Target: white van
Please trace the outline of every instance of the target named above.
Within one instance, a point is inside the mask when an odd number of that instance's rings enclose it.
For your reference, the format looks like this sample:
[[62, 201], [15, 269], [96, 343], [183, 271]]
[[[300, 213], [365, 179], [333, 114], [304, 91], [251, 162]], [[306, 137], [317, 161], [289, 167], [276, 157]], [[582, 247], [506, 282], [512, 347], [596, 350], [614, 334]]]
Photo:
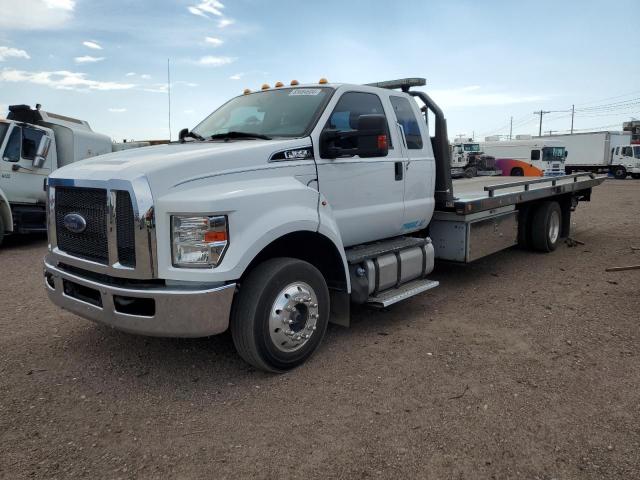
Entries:
[[485, 142], [481, 145], [482, 152], [496, 158], [496, 168], [502, 171], [502, 176], [558, 176], [566, 174], [564, 164], [566, 156], [566, 148], [561, 142], [541, 139], [528, 139], [524, 140]]

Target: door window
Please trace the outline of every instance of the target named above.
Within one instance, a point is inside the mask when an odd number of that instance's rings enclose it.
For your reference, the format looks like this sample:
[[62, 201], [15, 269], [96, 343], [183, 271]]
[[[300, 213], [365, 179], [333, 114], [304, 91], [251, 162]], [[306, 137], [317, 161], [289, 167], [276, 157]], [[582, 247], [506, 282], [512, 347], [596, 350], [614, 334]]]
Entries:
[[620, 147], [616, 147], [615, 152], [616, 155], [620, 155], [619, 154]]
[[531, 151], [531, 160], [540, 160], [540, 150], [538, 149], [536, 149]]
[[423, 142], [420, 131], [419, 125], [417, 121], [408, 99], [401, 97], [391, 96], [390, 99], [392, 105], [398, 122], [402, 127], [404, 132], [408, 149], [423, 149]]
[[3, 159], [12, 162], [16, 162], [20, 160], [22, 137], [21, 127], [14, 127], [11, 133], [7, 143], [3, 157]]
[[27, 127], [23, 128], [22, 143], [22, 158], [29, 160], [34, 160], [37, 152], [38, 147], [44, 133], [43, 131]]
[[[380, 98], [376, 95], [371, 93], [357, 92], [346, 92], [340, 99], [336, 105], [329, 119], [325, 128], [335, 129], [339, 131], [357, 130], [358, 126], [358, 120], [360, 115], [375, 114], [385, 114]], [[354, 148], [354, 138], [349, 138], [336, 143], [336, 146], [343, 148]], [[387, 137], [390, 150], [392, 144], [387, 123]]]
[[629, 147], [622, 147], [622, 156], [626, 156], [630, 157], [633, 156], [632, 151], [632, 147], [628, 146]]

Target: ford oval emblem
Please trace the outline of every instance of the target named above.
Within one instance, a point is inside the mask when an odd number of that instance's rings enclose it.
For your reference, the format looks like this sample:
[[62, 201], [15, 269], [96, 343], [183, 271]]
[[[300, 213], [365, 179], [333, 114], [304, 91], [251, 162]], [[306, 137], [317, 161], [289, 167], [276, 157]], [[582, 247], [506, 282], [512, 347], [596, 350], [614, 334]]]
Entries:
[[87, 228], [87, 223], [84, 217], [79, 214], [75, 213], [70, 213], [64, 216], [63, 223], [64, 227], [71, 232], [78, 234], [83, 232]]

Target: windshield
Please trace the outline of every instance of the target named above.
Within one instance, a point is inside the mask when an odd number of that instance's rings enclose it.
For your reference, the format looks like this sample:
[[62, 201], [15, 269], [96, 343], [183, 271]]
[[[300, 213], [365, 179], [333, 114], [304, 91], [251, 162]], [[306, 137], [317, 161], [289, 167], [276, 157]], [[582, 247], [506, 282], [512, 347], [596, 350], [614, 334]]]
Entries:
[[230, 132], [237, 132], [264, 135], [270, 137], [298, 137], [305, 136], [312, 127], [324, 103], [331, 95], [334, 89], [318, 87], [320, 88], [284, 88], [276, 90], [270, 90], [236, 97], [222, 106], [194, 128], [193, 132], [205, 138]]
[[464, 144], [464, 146], [463, 147], [465, 152], [479, 152], [480, 150], [480, 145], [478, 144]]
[[545, 147], [541, 150], [543, 150], [543, 160], [550, 161], [556, 161], [565, 159], [565, 147]]
[[0, 122], [0, 146], [1, 146], [4, 140], [4, 138], [8, 129], [9, 125], [8, 123]]
[[[640, 146], [634, 146], [633, 149], [634, 153], [634, 157], [638, 159], [640, 159]], [[1, 144], [1, 139], [0, 142]]]

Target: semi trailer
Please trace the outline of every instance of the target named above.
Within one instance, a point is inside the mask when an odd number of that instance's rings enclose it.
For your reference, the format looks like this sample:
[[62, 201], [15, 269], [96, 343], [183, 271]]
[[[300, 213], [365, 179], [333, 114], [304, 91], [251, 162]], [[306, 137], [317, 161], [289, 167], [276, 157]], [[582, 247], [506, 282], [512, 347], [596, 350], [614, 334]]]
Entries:
[[49, 174], [56, 169], [83, 159], [115, 151], [144, 146], [144, 142], [135, 142], [114, 144], [108, 136], [94, 132], [86, 121], [41, 110], [40, 105], [33, 109], [26, 105], [11, 105], [6, 120], [0, 119], [0, 246], [5, 235], [12, 233], [46, 232], [46, 202], [45, 183]]
[[589, 201], [593, 188], [605, 180], [589, 173], [555, 177], [531, 178], [481, 177], [452, 181], [446, 121], [442, 110], [421, 88], [426, 80], [410, 78], [363, 85], [320, 83], [267, 86], [232, 98], [191, 130], [181, 130], [179, 143], [105, 155], [56, 170], [48, 183], [49, 247], [44, 262], [44, 286], [52, 302], [82, 317], [127, 332], [152, 336], [200, 337], [218, 334], [229, 329], [238, 353], [249, 363], [265, 371], [283, 372], [302, 364], [319, 348], [329, 322], [349, 326], [352, 304], [384, 308], [439, 286], [430, 276], [438, 259], [467, 263], [518, 244], [539, 252], [552, 252], [569, 233], [571, 213], [580, 201]]
[[567, 149], [567, 158], [565, 164], [565, 173], [571, 173], [577, 171], [588, 171], [596, 173], [611, 173], [616, 179], [624, 179], [630, 175], [636, 179], [640, 178], [640, 147], [630, 145], [632, 136], [629, 132], [617, 132], [604, 131], [600, 132], [579, 133], [541, 137], [541, 139], [561, 142]]

